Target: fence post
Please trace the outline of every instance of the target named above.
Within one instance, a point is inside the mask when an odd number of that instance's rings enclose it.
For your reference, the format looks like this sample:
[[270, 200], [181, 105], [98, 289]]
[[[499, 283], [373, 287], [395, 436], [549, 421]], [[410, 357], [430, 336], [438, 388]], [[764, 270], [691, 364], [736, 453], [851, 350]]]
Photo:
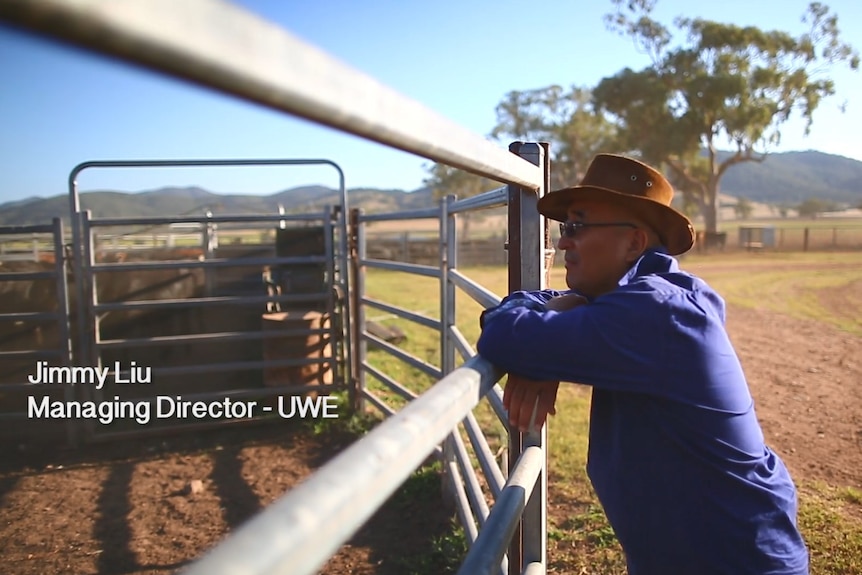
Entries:
[[807, 252], [809, 247], [809, 240], [810, 230], [808, 227], [804, 228], [803, 245], [803, 252]]
[[406, 262], [411, 262], [410, 256], [409, 243], [409, 232], [403, 232], [401, 236], [401, 261]]
[[352, 379], [350, 387], [351, 399], [351, 405], [355, 411], [361, 412], [365, 409], [364, 392], [366, 383], [363, 365], [366, 359], [367, 345], [364, 339], [365, 325], [364, 310], [362, 304], [362, 300], [365, 294], [365, 270], [363, 262], [366, 257], [366, 251], [364, 227], [360, 220], [362, 209], [355, 208], [350, 210], [349, 241], [349, 260], [351, 269], [349, 281], [353, 281], [352, 288], [348, 290], [349, 294], [352, 317], [350, 322], [352, 353]]
[[[69, 309], [68, 278], [67, 272], [70, 264], [64, 248], [64, 235], [62, 219], [56, 216], [52, 221], [52, 226], [55, 281], [55, 291], [57, 298], [57, 309], [58, 343], [61, 347], [61, 359], [62, 365], [71, 366], [73, 352]], [[69, 417], [66, 424], [67, 440], [70, 447], [77, 447], [79, 442], [78, 431], [79, 421]], [[75, 386], [67, 385], [64, 389], [64, 398], [67, 402], [75, 399]]]
[[[530, 162], [543, 168], [544, 180], [542, 188], [536, 191], [513, 185], [509, 186], [508, 228], [509, 232], [508, 249], [509, 291], [524, 290], [540, 290], [546, 287], [547, 277], [545, 268], [549, 235], [545, 221], [537, 212], [537, 201], [547, 190], [549, 182], [549, 164], [546, 144], [514, 142], [509, 146], [509, 150]], [[520, 574], [527, 565], [538, 563], [546, 566], [547, 534], [547, 455], [532, 494], [525, 508], [521, 523], [516, 530], [509, 548], [509, 575]], [[528, 445], [536, 445], [546, 452], [547, 440], [547, 425], [526, 435], [510, 428], [509, 439], [509, 469]]]

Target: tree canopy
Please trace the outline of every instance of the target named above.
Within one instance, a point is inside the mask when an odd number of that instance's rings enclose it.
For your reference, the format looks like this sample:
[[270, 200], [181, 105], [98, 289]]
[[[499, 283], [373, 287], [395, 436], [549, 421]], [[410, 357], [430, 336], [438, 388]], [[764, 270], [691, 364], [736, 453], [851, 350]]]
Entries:
[[[858, 71], [860, 59], [857, 50], [841, 38], [837, 17], [825, 4], [811, 2], [802, 18], [808, 29], [797, 37], [787, 32], [679, 16], [674, 21], [676, 35], [664, 24], [650, 17], [657, 0], [611, 0], [615, 9], [604, 18], [608, 28], [634, 40], [637, 47], [650, 56], [651, 64], [638, 71], [628, 67], [602, 79], [595, 87], [553, 85], [537, 89], [508, 92], [496, 108], [497, 123], [490, 135], [500, 140], [550, 141], [553, 188], [575, 184], [597, 152], [618, 152], [637, 156], [665, 170], [674, 187], [683, 195], [683, 208], [688, 214], [702, 213], [707, 233], [716, 231], [721, 179], [730, 167], [745, 162], [761, 162], [780, 140], [784, 123], [796, 116], [804, 118], [806, 134], [812, 125], [814, 111], [837, 90], [829, 74], [839, 64]], [[473, 175], [458, 176], [444, 167], [432, 167], [428, 183], [444, 192], [470, 196], [479, 186], [470, 182]], [[719, 153], [720, 148], [731, 148], [731, 153]]]
[[616, 126], [594, 109], [591, 90], [576, 86], [565, 89], [557, 84], [539, 89], [509, 92], [496, 107], [497, 123], [490, 134], [499, 140], [545, 141], [551, 143], [551, 185], [554, 189], [575, 184], [584, 173], [589, 162], [595, 154], [615, 148]]
[[[676, 42], [668, 27], [650, 17], [656, 0], [612, 0], [617, 10], [605, 17], [609, 28], [630, 37], [651, 57], [652, 65], [638, 71], [627, 68], [602, 80], [593, 91], [595, 107], [617, 123], [620, 149], [639, 154], [650, 163], [666, 165], [677, 188], [700, 206], [708, 231], [715, 231], [721, 178], [729, 167], [745, 161], [761, 161], [770, 147], [780, 142], [781, 126], [797, 113], [806, 121], [806, 133], [813, 121], [813, 114], [824, 98], [835, 94], [834, 82], [825, 74], [835, 65], [844, 64], [857, 71], [860, 62], [857, 50], [840, 39], [837, 16], [821, 3], [811, 3], [803, 18], [809, 29], [798, 37], [782, 31], [765, 31], [755, 27], [721, 23], [697, 18], [678, 17], [674, 23], [685, 39]], [[718, 159], [718, 145], [733, 147], [734, 153], [722, 160]]]

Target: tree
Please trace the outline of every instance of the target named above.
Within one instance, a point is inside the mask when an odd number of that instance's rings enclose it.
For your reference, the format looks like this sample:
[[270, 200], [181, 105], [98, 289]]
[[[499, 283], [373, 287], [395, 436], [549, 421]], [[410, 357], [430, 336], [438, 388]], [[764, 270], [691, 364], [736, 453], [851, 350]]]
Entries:
[[[435, 163], [427, 166], [428, 176], [423, 180], [423, 184], [431, 188], [433, 197], [439, 199], [451, 194], [461, 198], [471, 197], [499, 187], [501, 184], [493, 180], [470, 173], [444, 164]], [[471, 215], [468, 211], [458, 216], [462, 223], [461, 236], [464, 240], [469, 239]]]
[[[638, 72], [628, 68], [602, 80], [593, 91], [595, 107], [618, 123], [620, 148], [641, 155], [646, 161], [666, 166], [678, 188], [700, 207], [708, 233], [716, 231], [721, 178], [731, 166], [748, 161], [762, 162], [769, 147], [779, 143], [781, 126], [796, 113], [806, 120], [806, 134], [812, 124], [813, 113], [823, 99], [835, 93], [834, 83], [824, 74], [833, 66], [842, 63], [857, 71], [859, 64], [859, 52], [839, 38], [838, 19], [824, 4], [812, 3], [802, 19], [810, 29], [796, 39], [788, 33], [682, 17], [674, 22], [686, 38], [675, 42], [667, 28], [649, 16], [657, 0], [612, 0], [617, 11], [606, 16], [608, 27], [630, 37], [651, 57], [652, 65]], [[735, 149], [729, 157], [719, 162], [717, 150], [722, 140]]]
[[552, 85], [543, 88], [509, 92], [496, 108], [497, 123], [490, 135], [500, 140], [546, 141], [550, 143], [552, 189], [574, 185], [583, 175], [594, 154], [616, 148], [614, 143], [616, 128], [602, 115], [597, 113], [593, 105], [591, 92], [584, 88], [573, 86], [567, 90], [558, 85]]
[[754, 207], [749, 199], [745, 197], [739, 196], [734, 207], [734, 211], [738, 219], [747, 220], [751, 216]]
[[827, 202], [819, 198], [807, 198], [796, 208], [800, 217], [808, 217], [814, 219], [821, 213], [828, 211], [829, 207]]

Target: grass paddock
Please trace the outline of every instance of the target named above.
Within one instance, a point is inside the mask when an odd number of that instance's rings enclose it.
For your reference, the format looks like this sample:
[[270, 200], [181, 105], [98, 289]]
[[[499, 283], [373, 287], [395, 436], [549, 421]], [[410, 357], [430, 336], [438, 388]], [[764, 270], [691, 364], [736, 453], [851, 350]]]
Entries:
[[[732, 305], [764, 309], [810, 321], [823, 322], [847, 332], [852, 337], [862, 338], [862, 290], [851, 290], [846, 305], [859, 312], [837, 312], [817, 298], [820, 291], [862, 284], [862, 252], [728, 254], [684, 257], [681, 267], [704, 278]], [[549, 423], [549, 572], [592, 574], [625, 574], [622, 552], [603, 514], [585, 472], [589, 406], [589, 389], [565, 384], [558, 395], [557, 414]], [[831, 575], [862, 573], [862, 492], [851, 486], [797, 480], [800, 496], [799, 524], [811, 552], [811, 573]], [[440, 285], [436, 279], [369, 269], [366, 283], [369, 296], [438, 319]], [[400, 327], [408, 336], [403, 348], [430, 363], [439, 365], [440, 336], [436, 331], [368, 309], [368, 318]], [[369, 350], [369, 362], [417, 393], [433, 384], [433, 379], [379, 350]], [[461, 292], [456, 301], [458, 328], [474, 343], [479, 334], [478, 316], [482, 308]], [[501, 267], [480, 267], [460, 270], [498, 295], [506, 294], [506, 270]], [[506, 431], [483, 401], [476, 412], [493, 445], [502, 445]], [[563, 269], [552, 269], [550, 287], [564, 289]], [[368, 376], [370, 386], [399, 406], [399, 400]], [[428, 497], [440, 496], [435, 488], [429, 490]]]

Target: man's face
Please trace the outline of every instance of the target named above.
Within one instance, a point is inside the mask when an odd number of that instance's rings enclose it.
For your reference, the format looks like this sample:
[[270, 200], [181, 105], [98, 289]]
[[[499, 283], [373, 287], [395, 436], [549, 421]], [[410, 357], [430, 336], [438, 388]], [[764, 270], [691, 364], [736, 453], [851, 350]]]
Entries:
[[[568, 221], [586, 224], [584, 228], [576, 229], [574, 237], [561, 236], [557, 247], [565, 252], [566, 283], [569, 287], [589, 297], [595, 297], [613, 290], [634, 260], [632, 245], [634, 234], [640, 232], [634, 228], [634, 221], [628, 212], [618, 207], [600, 203], [585, 201], [575, 201], [568, 208]], [[622, 224], [592, 227], [591, 224]]]

